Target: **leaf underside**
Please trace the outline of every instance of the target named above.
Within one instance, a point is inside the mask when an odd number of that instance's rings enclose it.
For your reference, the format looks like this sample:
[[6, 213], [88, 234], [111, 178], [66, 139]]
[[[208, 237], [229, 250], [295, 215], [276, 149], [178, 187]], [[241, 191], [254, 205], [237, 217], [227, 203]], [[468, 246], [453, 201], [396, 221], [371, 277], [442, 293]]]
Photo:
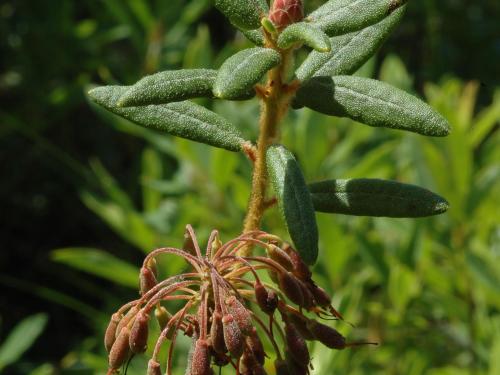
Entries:
[[298, 43], [303, 43], [321, 53], [330, 51], [331, 45], [329, 38], [322, 30], [310, 24], [303, 22], [295, 23], [287, 27], [280, 35], [277, 42], [279, 48], [287, 49]]
[[269, 8], [267, 4], [266, 0], [215, 0], [215, 7], [227, 17], [233, 25], [242, 30], [249, 30], [258, 29], [260, 26], [260, 19], [269, 12]]

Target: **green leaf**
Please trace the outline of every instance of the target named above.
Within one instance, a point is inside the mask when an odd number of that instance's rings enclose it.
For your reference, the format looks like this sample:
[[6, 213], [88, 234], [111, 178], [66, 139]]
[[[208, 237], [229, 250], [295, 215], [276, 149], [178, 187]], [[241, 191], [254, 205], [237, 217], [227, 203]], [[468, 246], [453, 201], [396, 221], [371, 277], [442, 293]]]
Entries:
[[38, 314], [32, 315], [26, 318], [16, 325], [5, 340], [0, 347], [0, 370], [13, 363], [19, 360], [24, 353], [30, 348], [43, 331], [47, 323], [48, 318], [46, 313], [40, 313]]
[[121, 285], [133, 288], [137, 288], [138, 282], [139, 269], [129, 264], [102, 250], [90, 248], [65, 248], [52, 251], [52, 260], [65, 264], [77, 269], [103, 278], [114, 282]]
[[330, 39], [331, 47], [331, 51], [327, 53], [311, 52], [307, 58], [297, 70], [296, 73], [297, 78], [303, 81], [313, 76], [349, 75], [357, 71], [381, 46], [400, 22], [404, 14], [406, 7], [402, 7], [388, 17], [377, 23], [361, 30], [344, 35], [334, 37]]
[[251, 91], [254, 85], [258, 83], [267, 71], [280, 64], [281, 60], [280, 53], [272, 49], [259, 47], [255, 47], [238, 52], [225, 61], [219, 70], [213, 90], [215, 96], [222, 99], [232, 99], [240, 97]]
[[250, 41], [256, 45], [262, 47], [265, 45], [265, 41], [262, 29], [260, 28], [261, 29], [251, 30], [243, 30], [241, 31], [244, 36]]
[[261, 18], [267, 14], [269, 10], [266, 0], [215, 0], [215, 7], [227, 17], [233, 25], [243, 30], [250, 30], [257, 29], [261, 26], [260, 23]]
[[114, 113], [144, 127], [160, 130], [173, 135], [233, 151], [240, 151], [242, 145], [245, 141], [237, 130], [223, 118], [203, 107], [188, 101], [165, 104], [123, 108], [117, 107], [116, 103], [130, 87], [123, 86], [104, 86], [90, 90], [89, 95], [93, 101]]
[[273, 145], [267, 149], [267, 166], [273, 188], [277, 198], [280, 211], [285, 221], [292, 240], [303, 260], [309, 264], [314, 264], [318, 255], [318, 233], [313, 203], [302, 172], [297, 162], [292, 154], [284, 146], [278, 145]]
[[295, 23], [287, 27], [280, 35], [277, 42], [279, 48], [283, 49], [287, 49], [298, 43], [303, 43], [317, 51], [322, 53], [330, 51], [331, 47], [330, 41], [327, 35], [320, 29], [308, 23], [302, 22]]
[[444, 213], [448, 208], [448, 201], [426, 189], [417, 186], [391, 181], [375, 179], [352, 179], [342, 180], [338, 179], [318, 182], [308, 185], [311, 195], [315, 210], [322, 212], [361, 216], [408, 218], [425, 217]]
[[423, 101], [401, 90], [382, 82], [376, 80], [352, 76], [339, 76], [329, 77], [313, 77], [302, 86], [297, 93], [294, 103], [295, 108], [305, 106], [324, 114], [342, 117], [347, 117], [373, 127], [384, 127], [404, 130], [430, 136], [445, 136], [449, 134], [450, 127], [446, 119]]
[[330, 0], [322, 6], [309, 15], [306, 20], [325, 31], [329, 36], [340, 35], [359, 30], [376, 23], [388, 16], [404, 4], [407, 0]]
[[152, 75], [146, 76], [130, 87], [118, 101], [116, 106], [121, 107], [141, 106], [153, 104], [163, 104], [173, 102], [183, 101], [187, 99], [199, 97], [212, 97], [212, 88], [218, 71], [207, 69], [184, 69], [182, 70], [164, 71]]

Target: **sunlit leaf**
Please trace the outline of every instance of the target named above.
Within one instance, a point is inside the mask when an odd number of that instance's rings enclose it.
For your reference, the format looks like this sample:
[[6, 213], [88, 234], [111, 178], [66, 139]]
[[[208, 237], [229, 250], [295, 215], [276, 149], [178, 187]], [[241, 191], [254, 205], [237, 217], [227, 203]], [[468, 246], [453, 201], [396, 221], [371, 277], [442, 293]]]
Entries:
[[269, 12], [269, 8], [266, 0], [215, 0], [215, 6], [220, 11], [228, 18], [233, 25], [243, 30], [250, 30], [260, 28], [260, 19]]
[[329, 38], [322, 30], [308, 23], [300, 22], [291, 25], [281, 32], [277, 42], [279, 48], [287, 49], [298, 43], [303, 43], [308, 46], [321, 53], [330, 51], [331, 45]]

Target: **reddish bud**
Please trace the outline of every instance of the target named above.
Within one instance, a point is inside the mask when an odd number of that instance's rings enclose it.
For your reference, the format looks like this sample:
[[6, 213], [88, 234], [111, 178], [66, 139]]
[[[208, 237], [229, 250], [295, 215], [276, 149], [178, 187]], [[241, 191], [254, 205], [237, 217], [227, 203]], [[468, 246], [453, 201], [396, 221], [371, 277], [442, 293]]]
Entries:
[[224, 340], [227, 348], [233, 357], [238, 358], [242, 355], [244, 347], [244, 342], [243, 335], [235, 319], [231, 314], [227, 314], [222, 317], [223, 328]]
[[287, 253], [276, 245], [270, 244], [267, 248], [267, 250], [269, 257], [273, 260], [278, 263], [288, 271], [292, 271], [293, 270], [293, 266], [292, 261]]
[[303, 297], [303, 304], [302, 306], [307, 309], [310, 309], [315, 306], [315, 301], [314, 296], [307, 286], [306, 284], [299, 280], [298, 281], [299, 285], [300, 285]]
[[312, 273], [309, 268], [300, 257], [299, 253], [288, 244], [284, 244], [283, 250], [288, 254], [292, 262], [293, 266], [293, 274], [298, 278], [303, 281], [311, 281]]
[[269, 14], [269, 18], [274, 24], [278, 29], [282, 29], [291, 24], [302, 20], [304, 16], [304, 12], [303, 7], [302, 0], [274, 0], [272, 7]]
[[123, 328], [127, 326], [131, 320], [135, 317], [139, 309], [137, 306], [133, 306], [124, 316], [119, 322], [116, 329], [116, 336], [117, 338], [120, 334]]
[[146, 350], [149, 330], [148, 329], [149, 316], [141, 311], [137, 315], [130, 331], [129, 342], [130, 349], [134, 353], [142, 353]]
[[305, 340], [294, 325], [288, 322], [285, 326], [285, 337], [288, 348], [291, 353], [293, 353], [292, 360], [297, 363], [301, 367], [308, 367], [310, 360], [310, 356], [308, 348]]
[[280, 288], [287, 297], [294, 303], [302, 307], [304, 301], [303, 298], [302, 289], [297, 278], [289, 272], [284, 273], [278, 273], [278, 281]]
[[346, 346], [345, 338], [337, 331], [330, 327], [320, 323], [314, 320], [309, 320], [307, 325], [309, 329], [312, 333], [316, 339], [329, 348], [336, 349], [344, 349]]
[[157, 320], [161, 330], [164, 330], [172, 316], [165, 307], [161, 306], [157, 306], [155, 309], [155, 316]]
[[191, 375], [210, 375], [210, 351], [209, 346], [207, 341], [199, 338], [196, 342], [191, 363]]
[[316, 304], [317, 305], [321, 307], [327, 307], [331, 305], [331, 297], [327, 294], [325, 290], [318, 286], [312, 283], [310, 284], [309, 285], [309, 289], [313, 295], [315, 300]]
[[212, 316], [212, 322], [210, 332], [210, 337], [213, 350], [217, 353], [222, 354], [226, 353], [227, 349], [225, 344], [224, 337], [222, 319], [221, 312], [215, 311]]
[[161, 372], [161, 368], [160, 364], [156, 361], [152, 359], [151, 358], [148, 362], [147, 375], [162, 375]]
[[109, 367], [111, 369], [118, 369], [124, 364], [127, 359], [129, 355], [130, 350], [129, 345], [129, 337], [130, 333], [129, 328], [125, 327], [121, 329], [119, 334], [111, 348], [108, 359]]
[[143, 295], [149, 291], [151, 289], [157, 285], [157, 281], [155, 276], [152, 270], [146, 267], [142, 267], [140, 271], [140, 294]]
[[225, 301], [225, 303], [229, 312], [233, 316], [237, 323], [241, 331], [245, 334], [249, 333], [253, 327], [252, 323], [252, 319], [248, 309], [244, 306], [242, 302], [238, 300], [235, 296], [229, 296]]
[[306, 318], [295, 314], [289, 314], [288, 317], [295, 326], [300, 333], [303, 338], [310, 341], [315, 340], [314, 336], [307, 326], [307, 321], [310, 320]]
[[116, 339], [116, 333], [117, 327], [122, 316], [115, 312], [112, 316], [110, 321], [105, 332], [104, 342], [106, 350], [109, 353]]
[[251, 333], [247, 336], [245, 340], [246, 348], [245, 350], [251, 352], [257, 363], [263, 365], [265, 361], [265, 356], [266, 356], [263, 345], [257, 333], [257, 330], [253, 326]]

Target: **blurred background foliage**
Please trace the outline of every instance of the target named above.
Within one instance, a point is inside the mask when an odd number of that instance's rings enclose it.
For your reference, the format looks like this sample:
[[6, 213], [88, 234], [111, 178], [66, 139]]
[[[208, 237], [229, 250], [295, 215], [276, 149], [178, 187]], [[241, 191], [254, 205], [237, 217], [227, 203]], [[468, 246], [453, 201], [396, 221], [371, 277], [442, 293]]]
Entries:
[[[84, 94], [91, 84], [131, 83], [148, 73], [175, 68], [218, 67], [229, 54], [248, 45], [211, 6], [210, 0], [55, 0], [37, 1], [5, 0], [0, 3], [0, 154], [1, 176], [0, 227], [3, 250], [0, 254], [0, 374], [100, 374], [107, 366], [101, 337], [108, 317], [120, 304], [137, 296], [137, 269], [145, 253], [161, 245], [180, 246], [185, 224], [192, 223], [203, 243], [211, 229], [218, 228], [224, 241], [238, 234], [249, 194], [250, 167], [243, 156], [144, 130], [89, 105]], [[358, 74], [376, 77], [424, 98], [450, 120], [454, 131], [446, 139], [433, 139], [391, 130], [374, 129], [345, 120], [328, 118], [303, 109], [288, 116], [283, 129], [284, 142], [295, 152], [310, 181], [326, 178], [368, 177], [395, 179], [428, 187], [451, 201], [450, 212], [440, 217], [416, 220], [356, 218], [318, 214], [322, 255], [314, 270], [319, 283], [334, 294], [334, 303], [355, 327], [340, 323], [337, 328], [353, 340], [379, 341], [380, 346], [333, 352], [319, 346], [313, 348], [315, 374], [363, 374], [500, 375], [500, 81], [500, 3], [495, 0], [426, 0], [410, 2], [407, 18], [386, 45]], [[238, 125], [249, 138], [255, 136], [258, 107], [257, 102], [236, 103], [201, 101]], [[264, 229], [285, 236], [284, 228], [276, 211], [268, 212]], [[165, 275], [180, 271], [184, 264], [170, 259], [161, 266]], [[133, 375], [143, 373], [145, 358], [135, 358], [128, 372]], [[306, 5], [312, 9], [322, 2], [310, 0]], [[181, 356], [177, 373], [183, 373]]]

